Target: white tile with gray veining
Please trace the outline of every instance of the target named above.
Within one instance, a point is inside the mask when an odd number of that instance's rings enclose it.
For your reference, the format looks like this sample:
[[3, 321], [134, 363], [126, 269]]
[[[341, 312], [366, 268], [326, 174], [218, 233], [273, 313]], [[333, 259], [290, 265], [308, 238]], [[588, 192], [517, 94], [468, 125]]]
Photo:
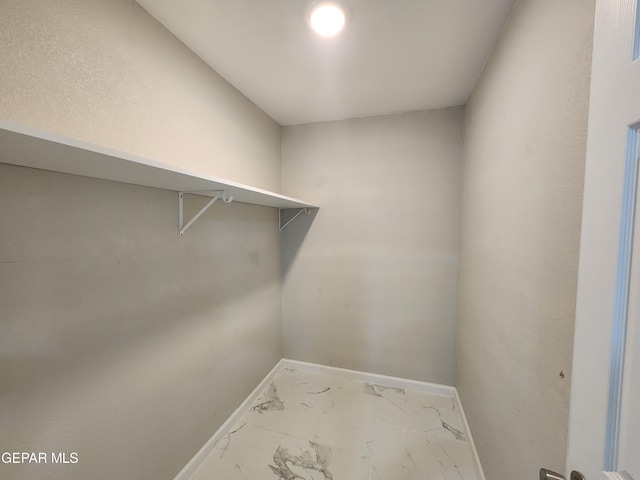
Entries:
[[192, 480], [413, 480], [479, 480], [461, 416], [451, 398], [322, 374], [283, 368], [247, 412], [218, 443], [192, 476]]

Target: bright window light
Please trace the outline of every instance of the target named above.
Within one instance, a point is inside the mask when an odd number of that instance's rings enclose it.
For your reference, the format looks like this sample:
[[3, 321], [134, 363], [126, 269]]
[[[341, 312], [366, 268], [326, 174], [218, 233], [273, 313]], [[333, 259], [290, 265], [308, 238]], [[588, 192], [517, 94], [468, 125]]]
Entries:
[[344, 27], [346, 19], [344, 9], [338, 4], [334, 2], [320, 2], [312, 7], [309, 14], [309, 22], [312, 29], [318, 34], [322, 36], [333, 36], [339, 33]]

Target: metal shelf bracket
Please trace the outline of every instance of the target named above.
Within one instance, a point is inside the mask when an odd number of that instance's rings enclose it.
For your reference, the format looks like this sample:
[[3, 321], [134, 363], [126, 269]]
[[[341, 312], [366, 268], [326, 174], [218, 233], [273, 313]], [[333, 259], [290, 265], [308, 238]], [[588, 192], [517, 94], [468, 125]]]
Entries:
[[279, 209], [279, 231], [282, 232], [284, 228], [288, 225], [295, 219], [304, 212], [306, 216], [307, 215], [311, 214], [311, 209], [305, 208], [301, 208], [296, 214], [283, 224], [282, 221], [282, 210], [284, 209]]
[[179, 232], [180, 236], [183, 236], [187, 229], [210, 207], [220, 198], [225, 203], [229, 203], [233, 201], [233, 196], [228, 196], [224, 190], [219, 191], [215, 191], [216, 193], [206, 205], [190, 220], [184, 225], [184, 194], [203, 194], [205, 193], [210, 194], [214, 192], [179, 192]]

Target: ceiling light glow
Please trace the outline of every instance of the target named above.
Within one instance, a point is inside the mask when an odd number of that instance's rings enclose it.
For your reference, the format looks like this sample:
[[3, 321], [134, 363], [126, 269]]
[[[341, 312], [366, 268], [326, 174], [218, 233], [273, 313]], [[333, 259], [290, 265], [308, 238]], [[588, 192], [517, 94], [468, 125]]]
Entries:
[[346, 17], [344, 9], [338, 4], [334, 2], [321, 2], [314, 5], [311, 9], [309, 15], [309, 22], [312, 29], [318, 34], [322, 36], [333, 36], [337, 34], [344, 28]]

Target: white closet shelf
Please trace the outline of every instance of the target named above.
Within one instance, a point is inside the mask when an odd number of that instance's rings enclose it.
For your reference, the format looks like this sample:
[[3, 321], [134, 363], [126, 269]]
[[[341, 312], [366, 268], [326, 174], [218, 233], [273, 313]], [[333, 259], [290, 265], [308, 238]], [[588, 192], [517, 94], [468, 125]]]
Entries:
[[203, 175], [178, 167], [162, 163], [40, 130], [6, 121], [0, 119], [0, 163], [9, 164], [114, 181], [181, 192], [196, 192], [200, 195], [214, 197], [221, 191], [233, 197], [233, 201], [281, 209], [314, 209], [318, 207], [303, 201], [276, 193], [207, 175]]

